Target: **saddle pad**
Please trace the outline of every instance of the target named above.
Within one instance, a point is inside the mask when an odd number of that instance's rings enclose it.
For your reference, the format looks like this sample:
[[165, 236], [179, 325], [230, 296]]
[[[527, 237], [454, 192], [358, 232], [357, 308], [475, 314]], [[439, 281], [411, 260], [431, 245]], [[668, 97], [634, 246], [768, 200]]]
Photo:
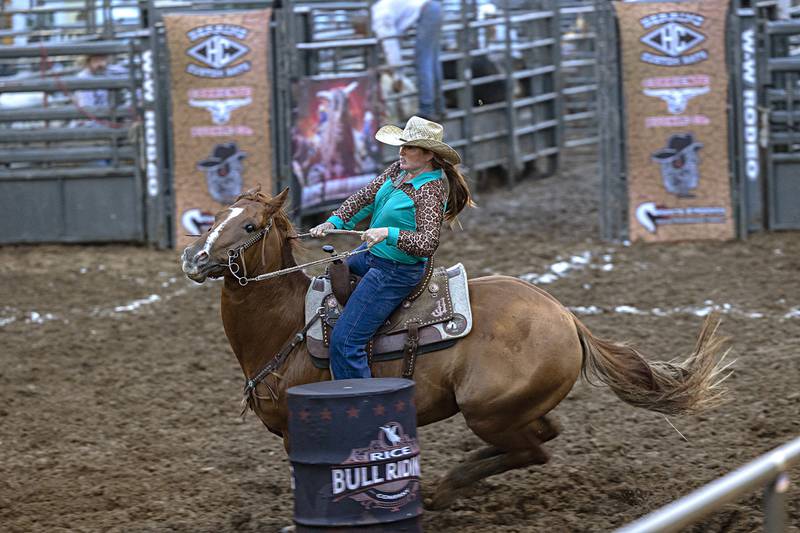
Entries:
[[[425, 339], [425, 344], [444, 342], [454, 340], [465, 336], [471, 331], [472, 319], [466, 271], [461, 263], [446, 269], [448, 289], [453, 308], [451, 320], [430, 325], [423, 328], [431, 333], [425, 336], [434, 338]], [[307, 292], [305, 310], [305, 317], [307, 322], [311, 320], [318, 310], [326, 301], [326, 297], [332, 292], [330, 281], [326, 276], [313, 278]], [[324, 340], [322, 321], [317, 320], [307, 333], [308, 341], [307, 345], [312, 355], [317, 358], [328, 358]], [[385, 342], [396, 336], [402, 348], [402, 339], [406, 338], [404, 333], [396, 333], [392, 335], [378, 335], [375, 340], [375, 354], [386, 353], [395, 342]], [[390, 317], [389, 322], [396, 323], [393, 319], [397, 310]], [[383, 345], [387, 346], [385, 350], [379, 349]], [[327, 302], [331, 302], [334, 298], [329, 298]]]

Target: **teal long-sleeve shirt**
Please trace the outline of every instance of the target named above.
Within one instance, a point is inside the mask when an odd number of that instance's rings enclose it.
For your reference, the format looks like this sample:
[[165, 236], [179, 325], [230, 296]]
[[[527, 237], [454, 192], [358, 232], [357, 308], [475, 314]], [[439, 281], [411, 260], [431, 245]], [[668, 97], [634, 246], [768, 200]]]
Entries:
[[371, 215], [370, 228], [388, 227], [388, 238], [371, 247], [371, 253], [379, 257], [409, 264], [427, 260], [437, 250], [446, 201], [445, 177], [441, 170], [422, 173], [406, 183], [398, 185], [405, 174], [397, 161], [374, 180], [347, 199], [328, 219], [337, 229], [352, 229], [361, 221]]

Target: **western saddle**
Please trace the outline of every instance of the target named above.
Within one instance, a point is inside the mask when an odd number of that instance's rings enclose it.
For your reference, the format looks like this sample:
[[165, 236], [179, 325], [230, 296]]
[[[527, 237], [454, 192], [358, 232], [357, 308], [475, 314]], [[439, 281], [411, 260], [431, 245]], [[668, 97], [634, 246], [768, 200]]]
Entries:
[[[410, 379], [413, 375], [417, 355], [450, 347], [460, 338], [468, 334], [471, 328], [471, 319], [466, 273], [462, 265], [458, 264], [448, 269], [435, 267], [432, 256], [427, 262], [422, 280], [380, 328], [367, 345], [369, 364], [403, 358], [403, 377]], [[317, 312], [321, 319], [308, 331], [307, 346], [315, 365], [323, 369], [329, 365], [328, 350], [331, 332], [347, 301], [360, 279], [351, 273], [346, 261], [336, 260], [328, 266], [327, 274], [313, 279], [306, 298], [306, 316], [307, 322]], [[335, 254], [333, 247], [325, 246], [324, 251]]]

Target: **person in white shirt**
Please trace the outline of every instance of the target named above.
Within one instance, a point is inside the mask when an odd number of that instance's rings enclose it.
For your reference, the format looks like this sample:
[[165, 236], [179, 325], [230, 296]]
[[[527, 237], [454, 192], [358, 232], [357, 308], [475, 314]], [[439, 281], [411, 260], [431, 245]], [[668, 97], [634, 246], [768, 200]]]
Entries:
[[[74, 91], [73, 95], [73, 99], [77, 107], [81, 108], [102, 107], [108, 107], [110, 103], [109, 89], [82, 89]], [[109, 59], [109, 55], [98, 55], [88, 55], [84, 60], [85, 67], [75, 76], [81, 78], [91, 78], [105, 75], [108, 67]], [[74, 125], [89, 126], [95, 125], [93, 120], [86, 120]]]
[[434, 121], [441, 120], [444, 114], [444, 107], [442, 91], [442, 69], [439, 53], [443, 16], [441, 2], [437, 0], [378, 0], [371, 8], [373, 33], [380, 39], [388, 65], [393, 71], [396, 85], [402, 84], [402, 75], [400, 71], [401, 55], [399, 38], [412, 29], [416, 31], [415, 50], [415, 61], [419, 103], [417, 115]]
[[[115, 104], [112, 100], [111, 90], [103, 88], [95, 89], [82, 89], [72, 92], [72, 99], [77, 108], [85, 114], [86, 118], [72, 121], [71, 127], [98, 127], [107, 125], [106, 121], [94, 118], [90, 113], [90, 108], [108, 108]], [[87, 55], [83, 60], [84, 68], [75, 75], [79, 78], [91, 78], [107, 76], [120, 77], [126, 77], [129, 73], [124, 66], [111, 64], [112, 57], [105, 54]], [[122, 101], [116, 102], [116, 105], [126, 107], [131, 105], [129, 94], [123, 94], [119, 96]]]
[[[110, 89], [98, 88], [94, 89], [82, 89], [74, 91], [71, 96], [75, 105], [84, 118], [72, 120], [68, 126], [75, 128], [85, 128], [118, 127], [116, 123], [106, 119], [95, 117], [92, 113], [95, 108], [107, 108], [117, 105], [130, 108], [131, 103], [129, 94], [120, 96], [124, 101], [117, 103], [112, 97]], [[107, 76], [123, 77], [127, 76], [127, 69], [121, 66], [111, 64], [112, 57], [105, 54], [91, 54], [83, 58], [84, 68], [75, 75], [79, 78], [91, 78]], [[111, 160], [103, 159], [99, 160], [86, 161], [87, 166], [108, 166], [112, 164]]]

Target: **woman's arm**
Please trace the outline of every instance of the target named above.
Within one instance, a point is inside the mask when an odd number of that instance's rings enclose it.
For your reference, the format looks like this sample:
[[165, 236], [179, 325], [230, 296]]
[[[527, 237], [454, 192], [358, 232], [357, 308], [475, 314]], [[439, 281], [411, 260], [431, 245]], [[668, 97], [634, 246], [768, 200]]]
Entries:
[[409, 191], [415, 204], [416, 210], [416, 231], [399, 230], [393, 227], [388, 228], [387, 243], [400, 249], [408, 254], [419, 257], [429, 257], [433, 255], [438, 247], [441, 227], [443, 219], [446, 197], [446, 193], [443, 180], [439, 179], [426, 183], [417, 190]]
[[399, 161], [392, 164], [370, 183], [352, 195], [346, 200], [342, 204], [326, 221], [332, 222], [337, 229], [352, 229], [359, 222], [371, 214], [374, 206], [373, 203], [378, 191], [386, 180], [398, 175], [401, 171]]

